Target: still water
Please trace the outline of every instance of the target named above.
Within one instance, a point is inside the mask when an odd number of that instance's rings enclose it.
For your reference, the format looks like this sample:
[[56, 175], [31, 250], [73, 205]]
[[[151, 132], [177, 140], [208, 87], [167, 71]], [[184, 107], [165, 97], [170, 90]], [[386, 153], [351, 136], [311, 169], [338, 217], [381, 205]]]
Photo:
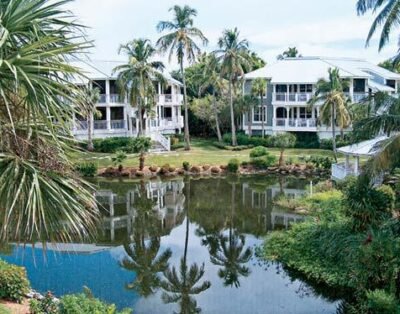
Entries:
[[57, 295], [81, 292], [84, 286], [89, 287], [94, 295], [121, 308], [133, 308], [135, 313], [194, 313], [200, 311], [206, 313], [336, 313], [337, 301], [319, 294], [309, 285], [292, 277], [279, 265], [262, 262], [255, 255], [256, 248], [262, 244], [264, 236], [273, 229], [285, 229], [292, 223], [300, 221], [304, 218], [275, 207], [272, 201], [283, 194], [293, 197], [298, 197], [307, 192], [310, 181], [293, 178], [274, 178], [262, 176], [251, 177], [161, 179], [144, 182], [98, 181], [97, 199], [102, 204], [104, 217], [96, 243], [50, 245], [44, 253], [40, 246], [24, 248], [12, 247], [8, 253], [0, 256], [9, 262], [25, 266], [33, 287], [40, 292], [51, 291]]

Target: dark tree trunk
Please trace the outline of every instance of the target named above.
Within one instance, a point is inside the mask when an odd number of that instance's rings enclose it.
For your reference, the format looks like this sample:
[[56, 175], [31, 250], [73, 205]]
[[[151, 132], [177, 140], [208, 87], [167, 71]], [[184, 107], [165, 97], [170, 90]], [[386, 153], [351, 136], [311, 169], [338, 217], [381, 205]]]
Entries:
[[189, 150], [191, 149], [190, 144], [189, 124], [188, 117], [188, 110], [187, 97], [187, 93], [186, 80], [183, 65], [183, 60], [180, 60], [180, 69], [182, 77], [183, 82], [184, 96], [184, 110], [185, 114], [184, 119], [185, 120], [184, 127], [185, 148], [185, 150]]

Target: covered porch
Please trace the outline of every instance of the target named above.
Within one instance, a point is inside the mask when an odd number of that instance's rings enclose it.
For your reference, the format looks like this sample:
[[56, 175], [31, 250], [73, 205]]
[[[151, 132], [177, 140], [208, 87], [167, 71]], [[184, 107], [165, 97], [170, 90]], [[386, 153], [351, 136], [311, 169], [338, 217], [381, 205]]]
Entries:
[[360, 143], [347, 146], [338, 149], [337, 151], [345, 155], [345, 162], [334, 164], [332, 166], [332, 179], [339, 181], [344, 179], [350, 176], [359, 176], [361, 172], [360, 162], [360, 158], [364, 157], [368, 158], [374, 156], [377, 152], [377, 145], [388, 138], [385, 136], [381, 136], [371, 140], [360, 142]]
[[317, 131], [317, 119], [319, 115], [319, 107], [309, 108], [306, 106], [299, 106], [289, 105], [283, 106], [279, 105], [275, 105], [273, 109], [273, 124], [274, 128], [281, 128], [287, 131]]

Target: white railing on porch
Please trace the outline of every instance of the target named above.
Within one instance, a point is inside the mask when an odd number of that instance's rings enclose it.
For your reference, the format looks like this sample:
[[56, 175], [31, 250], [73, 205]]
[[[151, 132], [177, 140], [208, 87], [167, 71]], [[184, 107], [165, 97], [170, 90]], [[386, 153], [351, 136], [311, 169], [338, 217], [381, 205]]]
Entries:
[[96, 120], [98, 121], [94, 121], [94, 130], [107, 130], [108, 128], [108, 121], [106, 120]]
[[88, 129], [88, 121], [77, 121], [76, 119], [75, 124], [75, 129], [78, 131], [83, 131]]
[[183, 95], [181, 94], [173, 94], [175, 95], [169, 94], [160, 94], [162, 95], [158, 95], [158, 103], [161, 104], [174, 104], [178, 105], [182, 103], [183, 101]]
[[332, 178], [339, 180], [342, 180], [349, 176], [357, 176], [358, 174], [353, 166], [348, 166], [347, 168], [345, 163], [339, 163], [337, 164], [333, 164], [332, 167]]
[[317, 127], [317, 120], [315, 119], [305, 119], [307, 118], [296, 119], [278, 118], [274, 120], [274, 126], [277, 127], [281, 127], [300, 128], [313, 128]]
[[308, 102], [311, 98], [313, 94], [311, 93], [273, 93], [273, 98], [275, 101], [282, 102]]
[[151, 132], [149, 135], [152, 140], [157, 142], [161, 144], [165, 149], [165, 150], [170, 151], [171, 149], [171, 145], [170, 138], [165, 136], [158, 132]]
[[111, 129], [125, 129], [125, 120], [111, 120], [110, 123]]

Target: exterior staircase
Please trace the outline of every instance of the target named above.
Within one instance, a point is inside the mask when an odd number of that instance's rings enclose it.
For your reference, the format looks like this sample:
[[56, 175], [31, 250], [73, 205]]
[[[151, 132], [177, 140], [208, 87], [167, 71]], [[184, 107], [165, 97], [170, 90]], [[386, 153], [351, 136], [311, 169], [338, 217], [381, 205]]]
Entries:
[[147, 135], [151, 138], [152, 142], [152, 146], [149, 151], [149, 152], [154, 153], [169, 152], [171, 149], [170, 138], [165, 137], [165, 136], [158, 132], [151, 132], [151, 133]]

